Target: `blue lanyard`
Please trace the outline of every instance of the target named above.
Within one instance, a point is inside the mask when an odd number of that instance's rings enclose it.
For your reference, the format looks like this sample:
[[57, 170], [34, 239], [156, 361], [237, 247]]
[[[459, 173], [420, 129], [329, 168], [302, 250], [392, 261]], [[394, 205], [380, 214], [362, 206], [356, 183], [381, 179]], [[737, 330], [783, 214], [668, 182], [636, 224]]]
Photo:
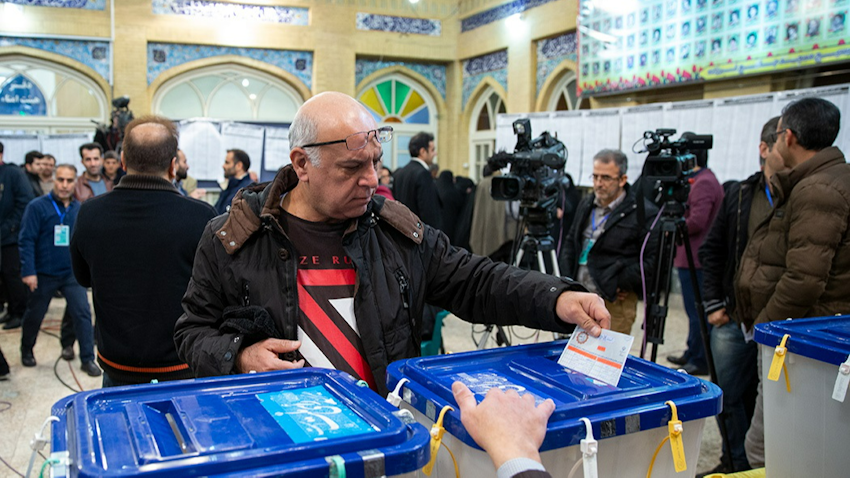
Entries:
[[766, 183], [765, 186], [765, 192], [768, 200], [771, 207], [772, 208], [774, 207], [774, 203], [770, 192], [768, 183]]
[[[595, 212], [592, 212], [592, 225], [591, 223], [592, 228], [592, 232], [595, 232], [597, 229], [596, 220], [596, 216]], [[600, 221], [599, 226], [602, 226], [606, 221], [610, 215], [610, 211], [609, 214], [605, 215]]]
[[67, 208], [65, 212], [65, 213], [60, 212], [58, 206], [51, 193], [50, 197], [52, 204], [60, 219], [60, 225], [64, 225], [64, 219], [67, 213]]

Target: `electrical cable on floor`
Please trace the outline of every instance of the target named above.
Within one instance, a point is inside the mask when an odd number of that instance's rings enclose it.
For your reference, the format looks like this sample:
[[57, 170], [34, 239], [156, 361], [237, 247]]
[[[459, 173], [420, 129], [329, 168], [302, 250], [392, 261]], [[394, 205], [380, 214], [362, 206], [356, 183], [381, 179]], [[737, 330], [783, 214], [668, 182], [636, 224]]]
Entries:
[[[58, 381], [63, 385], [70, 390], [75, 393], [82, 391], [82, 387], [80, 387], [80, 390], [74, 388], [67, 383], [59, 376], [57, 368], [59, 363], [62, 359], [60, 355], [56, 360], [53, 367], [54, 374]], [[74, 376], [76, 380], [76, 376], [74, 375]], [[73, 369], [72, 372], [73, 375]]]
[[7, 462], [1, 456], [0, 458], [0, 462], [1, 462], [8, 468], [17, 475], [23, 478], [25, 478], [25, 475], [21, 473], [14, 468]]
[[485, 330], [477, 331], [476, 330], [476, 325], [480, 325], [478, 324], [472, 324], [470, 335], [471, 335], [471, 339], [476, 348], [480, 347], [479, 346], [480, 339], [476, 341], [476, 334], [483, 334]]
[[511, 326], [511, 335], [515, 337], [520, 340], [530, 340], [535, 337], [535, 343], [539, 337], [540, 330], [533, 330], [528, 336], [524, 336], [515, 331], [514, 328], [517, 326]]
[[[79, 389], [75, 389], [67, 383], [59, 376], [57, 368], [61, 355], [54, 364], [53, 370], [55, 376], [60, 383], [75, 393], [80, 392], [85, 390], [76, 375], [74, 371], [70, 361], [68, 361], [69, 370], [71, 374]], [[40, 332], [50, 336], [54, 337], [59, 340], [61, 340], [60, 336], [52, 332], [48, 331], [48, 327], [41, 327]], [[60, 344], [61, 347], [61, 341]]]
[[67, 362], [67, 363], [71, 374], [74, 379], [80, 390], [81, 391], [85, 391], [84, 387], [83, 387], [78, 378], [72, 366], [70, 361]]

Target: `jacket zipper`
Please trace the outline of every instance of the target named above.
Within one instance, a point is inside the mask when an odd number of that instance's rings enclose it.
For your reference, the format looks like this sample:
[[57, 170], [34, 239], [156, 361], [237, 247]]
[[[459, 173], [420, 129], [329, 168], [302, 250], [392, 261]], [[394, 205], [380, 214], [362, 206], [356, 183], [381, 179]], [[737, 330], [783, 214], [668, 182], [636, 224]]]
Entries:
[[410, 286], [408, 281], [401, 270], [397, 270], [395, 273], [396, 278], [399, 284], [400, 292], [402, 300], [403, 308], [408, 311], [410, 307]]

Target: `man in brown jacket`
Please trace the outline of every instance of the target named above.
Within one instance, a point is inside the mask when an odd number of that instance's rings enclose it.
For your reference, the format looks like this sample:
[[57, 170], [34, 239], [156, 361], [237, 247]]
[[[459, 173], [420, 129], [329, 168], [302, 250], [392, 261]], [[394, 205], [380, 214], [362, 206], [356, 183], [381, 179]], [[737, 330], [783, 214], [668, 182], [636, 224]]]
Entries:
[[[788, 105], [783, 109], [776, 133], [776, 147], [788, 169], [776, 173], [771, 180], [775, 197], [774, 211], [758, 225], [744, 253], [736, 279], [736, 296], [739, 313], [747, 332], [752, 333], [753, 324], [791, 318], [814, 317], [850, 311], [850, 247], [845, 247], [850, 241], [850, 165], [846, 164], [843, 153], [832, 145], [840, 128], [840, 111], [831, 102], [818, 98], [804, 98]], [[757, 468], [764, 465], [763, 409], [762, 388], [760, 383], [754, 417], [746, 438], [745, 448], [750, 465]], [[762, 377], [762, 363], [759, 355], [759, 376]]]
[[101, 174], [104, 161], [102, 147], [96, 143], [88, 143], [80, 146], [79, 150], [84, 170], [83, 174], [79, 177], [76, 183], [74, 195], [77, 200], [82, 203], [91, 198], [110, 191], [113, 189], [113, 182]]

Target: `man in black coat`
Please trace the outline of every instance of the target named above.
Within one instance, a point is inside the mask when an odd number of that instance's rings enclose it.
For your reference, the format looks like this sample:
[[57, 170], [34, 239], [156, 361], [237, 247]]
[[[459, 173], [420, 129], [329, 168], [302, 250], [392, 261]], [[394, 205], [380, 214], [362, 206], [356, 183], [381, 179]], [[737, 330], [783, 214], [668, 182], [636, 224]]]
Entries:
[[38, 197], [47, 193], [42, 189], [40, 180], [41, 164], [44, 156], [40, 151], [33, 150], [26, 153], [23, 168], [29, 182], [33, 190], [34, 197]]
[[13, 164], [3, 163], [3, 144], [0, 142], [0, 240], [2, 245], [0, 257], [0, 273], [8, 302], [8, 314], [0, 320], [6, 330], [20, 327], [26, 306], [26, 289], [21, 279], [21, 265], [18, 244], [18, 236], [23, 213], [27, 205], [34, 197], [33, 189], [21, 168]]
[[298, 368], [306, 365], [344, 370], [386, 395], [386, 367], [390, 362], [420, 355], [422, 311], [426, 302], [443, 308], [472, 323], [518, 324], [555, 331], [569, 331], [572, 324], [580, 324], [596, 337], [609, 325], [609, 316], [598, 296], [582, 292], [574, 281], [508, 266], [451, 246], [443, 233], [425, 224], [403, 204], [374, 195], [378, 182], [377, 170], [382, 153], [381, 144], [392, 140], [392, 128], [378, 128], [373, 116], [356, 100], [342, 93], [326, 92], [313, 97], [300, 107], [290, 127], [291, 162], [269, 183], [249, 187], [238, 193], [229, 212], [210, 221], [198, 247], [193, 273], [183, 301], [185, 313], [174, 329], [179, 355], [191, 365], [197, 377]]
[[396, 200], [402, 203], [427, 224], [441, 230], [443, 226], [437, 190], [430, 172], [430, 167], [436, 155], [434, 136], [428, 133], [422, 132], [412, 137], [408, 145], [411, 160], [408, 164], [394, 173], [393, 194]]
[[464, 204], [464, 197], [461, 192], [457, 189], [452, 172], [447, 170], [441, 172], [435, 184], [438, 196], [440, 207], [441, 221], [443, 225], [443, 230], [449, 238], [453, 245], [459, 245], [457, 233], [459, 216], [461, 214]]
[[652, 234], [644, 249], [643, 262], [646, 281], [642, 281], [640, 254], [646, 235], [657, 212], [657, 208], [649, 201], [643, 198], [646, 210], [646, 224], [638, 224], [636, 198], [627, 181], [627, 157], [621, 151], [606, 149], [596, 154], [593, 163], [593, 194], [588, 195], [579, 203], [574, 220], [562, 246], [561, 273], [576, 279], [591, 291], [597, 293], [604, 299], [612, 317], [612, 330], [629, 335], [636, 316], [638, 299], [643, 296], [643, 282], [648, 289], [651, 283], [646, 275], [653, 273], [657, 244], [657, 233]]
[[744, 448], [745, 436], [750, 425], [753, 414], [758, 383], [757, 362], [758, 347], [754, 341], [746, 339], [741, 328], [741, 319], [736, 312], [734, 280], [741, 258], [753, 229], [767, 217], [773, 208], [773, 199], [769, 179], [775, 172], [785, 169], [782, 159], [775, 147], [778, 116], [764, 124], [759, 147], [761, 170], [743, 181], [731, 183], [726, 192], [719, 211], [699, 252], [699, 257], [703, 267], [703, 295], [705, 311], [711, 326], [711, 347], [719, 384], [723, 392], [723, 411], [732, 457], [727, 456], [725, 445], [720, 465], [711, 473], [729, 473], [751, 469]]
[[167, 119], [153, 116], [136, 119], [127, 126], [121, 157], [127, 173], [111, 193], [92, 198], [81, 207], [71, 242], [71, 256], [75, 276], [81, 285], [92, 288], [97, 319], [95, 333], [98, 361], [104, 370], [103, 387], [189, 378], [193, 377], [187, 365], [178, 358], [173, 339], [174, 324], [182, 313], [181, 300], [191, 276], [195, 251], [206, 223], [217, 214], [210, 205], [181, 195], [171, 182], [175, 176], [178, 135], [175, 125]]

